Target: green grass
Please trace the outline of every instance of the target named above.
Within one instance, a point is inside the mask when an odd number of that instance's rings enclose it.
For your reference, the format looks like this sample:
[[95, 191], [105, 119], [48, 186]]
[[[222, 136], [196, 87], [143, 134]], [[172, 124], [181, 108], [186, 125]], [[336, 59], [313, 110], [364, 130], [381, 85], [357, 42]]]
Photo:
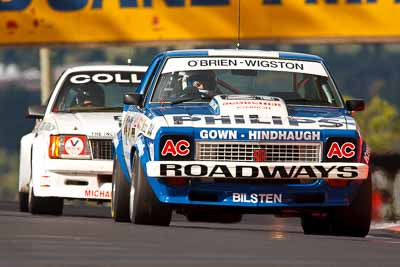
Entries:
[[14, 200], [17, 198], [18, 186], [18, 153], [10, 153], [3, 149], [0, 149], [0, 199], [5, 200]]

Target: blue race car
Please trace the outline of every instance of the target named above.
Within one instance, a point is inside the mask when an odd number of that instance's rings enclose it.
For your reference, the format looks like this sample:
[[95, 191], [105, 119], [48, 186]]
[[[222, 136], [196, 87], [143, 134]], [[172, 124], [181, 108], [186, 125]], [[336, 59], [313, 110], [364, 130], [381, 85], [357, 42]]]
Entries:
[[115, 147], [112, 186], [112, 214], [116, 221], [131, 221], [137, 224], [170, 225], [172, 211], [186, 215], [189, 221], [239, 222], [243, 214], [250, 213], [301, 216], [304, 233], [364, 236], [368, 234], [371, 218], [371, 181], [369, 169], [369, 151], [352, 116], [352, 112], [364, 110], [363, 100], [343, 100], [322, 59], [318, 56], [294, 53], [245, 50], [186, 50], [164, 52], [154, 58], [136, 92], [125, 96], [121, 130], [113, 141]]

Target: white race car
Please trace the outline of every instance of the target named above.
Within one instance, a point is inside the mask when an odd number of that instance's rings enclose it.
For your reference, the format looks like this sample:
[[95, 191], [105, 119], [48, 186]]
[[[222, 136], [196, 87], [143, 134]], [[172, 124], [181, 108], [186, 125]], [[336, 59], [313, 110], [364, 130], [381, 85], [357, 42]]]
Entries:
[[61, 215], [63, 210], [64, 198], [109, 201], [111, 197], [111, 185], [113, 162], [113, 151], [112, 138], [120, 127], [123, 97], [127, 93], [134, 91], [139, 84], [147, 67], [137, 66], [87, 66], [71, 68], [62, 74], [53, 91], [46, 106], [29, 106], [27, 117], [38, 119], [32, 132], [22, 137], [20, 151], [19, 184], [19, 198], [20, 210], [34, 214], [46, 214]]

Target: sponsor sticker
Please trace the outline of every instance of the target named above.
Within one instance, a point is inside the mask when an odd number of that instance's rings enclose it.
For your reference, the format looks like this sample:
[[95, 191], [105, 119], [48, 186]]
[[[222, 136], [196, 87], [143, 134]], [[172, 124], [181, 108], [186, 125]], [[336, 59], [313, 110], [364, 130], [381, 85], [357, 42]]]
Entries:
[[92, 131], [91, 136], [98, 137], [113, 137], [115, 134], [112, 132], [93, 132]]
[[162, 156], [166, 156], [169, 154], [170, 154], [175, 157], [176, 156], [187, 156], [190, 152], [190, 148], [189, 150], [190, 144], [187, 140], [180, 140], [175, 143], [171, 139], [167, 139], [165, 143], [161, 153]]
[[205, 139], [214, 140], [218, 139], [219, 140], [237, 140], [238, 138], [237, 130], [224, 130], [220, 129], [222, 130], [200, 130], [199, 135], [200, 139]]
[[281, 131], [259, 130], [251, 130], [248, 134], [248, 139], [251, 140], [269, 140], [296, 141], [317, 141], [321, 139], [321, 135], [319, 131]]
[[260, 70], [269, 71], [292, 72], [311, 74], [328, 77], [327, 73], [322, 64], [318, 62], [313, 62], [290, 60], [256, 58], [236, 57], [197, 57], [193, 58], [169, 58], [162, 72], [162, 74], [181, 71], [202, 70], [230, 69], [233, 70]]
[[329, 177], [330, 173], [333, 172], [340, 178], [354, 178], [358, 176], [358, 169], [354, 166], [333, 166], [325, 168], [324, 166], [295, 165], [286, 167], [277, 165], [272, 167], [268, 166], [237, 165], [233, 168], [229, 168], [228, 166], [223, 164], [210, 166], [199, 164], [194, 164], [183, 166], [180, 164], [160, 164], [160, 176], [176, 176], [174, 177], [185, 176], [219, 178], [298, 178], [325, 178]]
[[243, 140], [266, 141], [321, 141], [321, 135], [320, 131], [310, 130], [250, 130], [242, 129], [238, 130], [224, 129], [203, 129], [198, 132], [197, 138], [205, 140]]
[[361, 158], [362, 144], [359, 148], [357, 145], [359, 142], [361, 140], [353, 137], [336, 136], [328, 137], [324, 147], [324, 162], [357, 162], [357, 154]]
[[367, 145], [365, 150], [364, 157], [364, 162], [367, 164], [369, 164], [371, 154], [370, 149]]
[[72, 136], [70, 137], [65, 137], [64, 142], [64, 153], [72, 156], [83, 155], [85, 154], [85, 143], [86, 141], [84, 137], [78, 136]]
[[281, 108], [286, 105], [277, 98], [272, 97], [250, 96], [236, 97], [225, 96], [225, 95], [220, 98], [224, 100], [220, 104], [223, 108], [234, 107], [238, 110], [271, 110], [277, 107]]
[[287, 108], [285, 103], [282, 99], [275, 97], [268, 96], [250, 95], [240, 95], [236, 96], [224, 95], [218, 95], [213, 98], [217, 103], [219, 110], [215, 114], [227, 115], [232, 114], [251, 115], [256, 114], [267, 114], [271, 117], [276, 116], [281, 116], [288, 117], [288, 113]]
[[123, 134], [129, 138], [134, 139], [138, 131], [142, 132], [145, 136], [149, 137], [153, 135], [155, 131], [153, 130], [157, 127], [156, 126], [153, 122], [144, 115], [140, 113], [136, 112], [129, 114], [125, 117], [123, 124], [122, 122]]
[[317, 179], [322, 178], [324, 179], [331, 178], [335, 179], [339, 178], [350, 179], [365, 179], [368, 174], [368, 165], [360, 163], [329, 163], [307, 164], [300, 164], [286, 163], [276, 164], [252, 162], [241, 163], [229, 162], [207, 163], [191, 161], [183, 162], [176, 161], [166, 162], [147, 162], [147, 171], [149, 176], [158, 177], [166, 177], [217, 178], [262, 178], [273, 179], [277, 178], [290, 179], [300, 179], [304, 178]]
[[235, 203], [250, 203], [254, 204], [263, 203], [269, 204], [278, 203], [282, 203], [282, 194], [270, 193], [249, 193], [251, 194], [243, 193], [232, 193], [232, 201]]
[[90, 189], [86, 189], [84, 193], [85, 197], [90, 198], [111, 198], [111, 191], [107, 190], [102, 190], [96, 189], [94, 190]]
[[220, 95], [221, 99], [226, 100], [238, 101], [239, 100], [243, 101], [244, 100], [262, 100], [275, 101], [279, 101], [274, 97], [270, 96], [256, 95]]
[[175, 125], [184, 126], [194, 126], [198, 127], [205, 126], [228, 126], [230, 125], [252, 127], [258, 126], [259, 127], [278, 127], [287, 126], [293, 128], [301, 127], [314, 128], [342, 128], [346, 126], [345, 121], [340, 119], [329, 119], [321, 118], [315, 119], [292, 117], [284, 117], [278, 116], [266, 117], [255, 114], [253, 115], [219, 115], [215, 116], [209, 115], [204, 116], [188, 115], [173, 115], [171, 116], [167, 115], [164, 117]]
[[80, 74], [72, 75], [70, 78], [70, 82], [74, 84], [84, 84], [92, 82], [100, 83], [104, 83], [105, 84], [115, 82], [115, 83], [128, 84], [136, 84], [140, 83], [140, 79], [138, 79], [138, 75], [134, 73], [131, 73], [127, 72], [125, 73], [102, 73], [84, 74]]
[[347, 142], [341, 145], [341, 146], [337, 143], [339, 142], [333, 142], [330, 147], [329, 152], [328, 150], [327, 157], [329, 158], [331, 158], [335, 157], [340, 159], [343, 158], [353, 158], [355, 155], [355, 151], [356, 147], [353, 143], [349, 142]]

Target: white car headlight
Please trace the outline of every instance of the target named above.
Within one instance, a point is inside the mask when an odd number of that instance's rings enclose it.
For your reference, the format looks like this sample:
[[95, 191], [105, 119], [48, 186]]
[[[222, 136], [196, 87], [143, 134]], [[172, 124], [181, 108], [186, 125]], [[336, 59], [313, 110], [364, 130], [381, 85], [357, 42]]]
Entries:
[[91, 153], [89, 144], [86, 136], [82, 135], [50, 135], [50, 141], [48, 153], [50, 158], [55, 159], [91, 159]]

